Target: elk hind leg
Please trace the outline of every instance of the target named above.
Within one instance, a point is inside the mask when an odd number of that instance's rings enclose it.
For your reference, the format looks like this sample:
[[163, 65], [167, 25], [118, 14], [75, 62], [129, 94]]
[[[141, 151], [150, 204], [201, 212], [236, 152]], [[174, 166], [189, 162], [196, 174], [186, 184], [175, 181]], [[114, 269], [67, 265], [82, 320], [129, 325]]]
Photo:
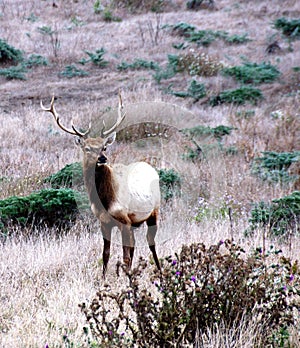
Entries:
[[154, 260], [158, 270], [161, 270], [160, 264], [157, 255], [155, 245], [155, 238], [157, 230], [157, 214], [155, 211], [146, 221], [148, 227], [147, 236], [147, 241], [150, 249], [152, 253], [153, 257]]

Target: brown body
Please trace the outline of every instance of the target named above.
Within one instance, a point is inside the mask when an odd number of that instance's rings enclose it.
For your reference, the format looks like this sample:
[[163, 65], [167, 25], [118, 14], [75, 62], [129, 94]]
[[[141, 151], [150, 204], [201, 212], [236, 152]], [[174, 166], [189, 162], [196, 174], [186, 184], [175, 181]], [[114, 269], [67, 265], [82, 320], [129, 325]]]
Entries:
[[53, 98], [49, 109], [42, 106], [43, 110], [51, 112], [54, 116], [59, 127], [70, 134], [78, 136], [78, 142], [83, 152], [83, 172], [85, 184], [89, 197], [92, 211], [99, 220], [101, 224], [101, 228], [104, 242], [103, 255], [103, 276], [105, 276], [110, 255], [111, 235], [112, 228], [117, 226], [120, 230], [122, 235], [123, 251], [123, 261], [130, 269], [132, 262], [135, 244], [133, 229], [145, 222], [148, 226], [147, 237], [147, 241], [153, 256], [156, 265], [160, 270], [160, 266], [156, 252], [155, 245], [155, 240], [160, 202], [159, 178], [157, 173], [151, 166], [144, 162], [136, 162], [127, 166], [120, 164], [109, 165], [105, 154], [106, 148], [114, 142], [116, 134], [114, 131], [126, 116], [121, 114], [122, 106], [121, 96], [119, 94], [119, 113], [117, 122], [106, 132], [104, 126], [101, 132], [101, 136], [97, 138], [87, 138], [88, 131], [84, 133], [79, 132], [72, 124], [72, 129], [68, 129], [61, 125], [57, 114], [54, 108], [54, 98]]

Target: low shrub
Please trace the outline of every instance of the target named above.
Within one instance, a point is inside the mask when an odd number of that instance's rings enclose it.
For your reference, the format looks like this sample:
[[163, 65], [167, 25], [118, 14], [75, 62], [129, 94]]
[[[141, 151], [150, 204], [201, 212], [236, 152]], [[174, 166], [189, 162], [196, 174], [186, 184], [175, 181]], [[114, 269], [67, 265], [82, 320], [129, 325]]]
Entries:
[[274, 21], [274, 27], [279, 30], [281, 30], [284, 35], [290, 38], [300, 38], [300, 19], [290, 19], [292, 20], [287, 19], [284, 17], [280, 18], [279, 18]]
[[200, 138], [204, 136], [211, 136], [215, 138], [216, 140], [221, 141], [224, 136], [229, 135], [230, 135], [233, 129], [235, 129], [234, 127], [228, 126], [220, 125], [216, 127], [212, 127], [199, 125], [194, 127], [190, 128], [183, 129], [183, 132], [193, 137]]
[[80, 64], [84, 65], [90, 62], [99, 67], [105, 67], [110, 63], [103, 58], [105, 57], [103, 57], [106, 52], [104, 48], [99, 48], [101, 49], [98, 49], [94, 52], [92, 52], [87, 50], [83, 51], [89, 56], [89, 59], [82, 58], [79, 62]]
[[85, 71], [76, 67], [73, 63], [72, 65], [70, 65], [66, 66], [64, 70], [59, 73], [59, 75], [67, 78], [80, 77], [87, 76], [89, 75], [88, 72]]
[[70, 187], [75, 186], [79, 183], [83, 184], [83, 174], [82, 165], [79, 161], [74, 163], [70, 164], [67, 165], [56, 173], [53, 174], [44, 179], [45, 184], [46, 183], [50, 183], [51, 187], [53, 188]]
[[23, 55], [21, 51], [8, 44], [5, 40], [1, 39], [0, 40], [0, 63], [10, 63], [15, 64], [21, 62], [23, 59]]
[[242, 105], [248, 102], [255, 104], [263, 98], [263, 96], [261, 90], [253, 87], [247, 86], [243, 86], [241, 87], [236, 89], [226, 90], [220, 93], [219, 95], [211, 97], [209, 102], [211, 106], [216, 106], [225, 103], [230, 103], [240, 105]]
[[178, 173], [172, 169], [160, 169], [158, 172], [159, 175], [160, 185], [161, 194], [164, 200], [168, 201], [169, 200], [175, 196], [180, 194], [181, 180], [179, 173]]
[[65, 228], [69, 227], [75, 220], [78, 214], [78, 209], [77, 204], [81, 199], [80, 194], [73, 190], [68, 188], [58, 189], [54, 189], [44, 189], [24, 197], [12, 196], [0, 201], [0, 230], [2, 231], [2, 235], [9, 235], [9, 227], [16, 224], [19, 225], [33, 227], [41, 225], [46, 225], [50, 227]]
[[274, 66], [269, 63], [264, 62], [259, 64], [255, 63], [246, 62], [241, 66], [236, 66], [222, 69], [222, 72], [226, 75], [232, 76], [238, 81], [245, 84], [255, 84], [268, 83], [272, 82], [277, 79], [280, 73], [278, 69]]
[[176, 91], [170, 90], [169, 93], [177, 97], [183, 98], [187, 98], [188, 97], [193, 98], [195, 102], [206, 96], [206, 88], [204, 84], [202, 83], [197, 82], [196, 80], [192, 80], [186, 91]]
[[[129, 285], [118, 290], [108, 284], [99, 289], [90, 305], [84, 303], [80, 305], [87, 322], [85, 332], [89, 331], [93, 345], [101, 347], [186, 347], [195, 344], [201, 346], [206, 333], [218, 324], [223, 324], [230, 329], [241, 319], [252, 318], [262, 327], [263, 336], [259, 338], [259, 348], [265, 347], [272, 342], [272, 334], [282, 328], [287, 329], [295, 324], [294, 311], [299, 312], [300, 276], [299, 264], [284, 257], [280, 257], [280, 253], [272, 249], [264, 256], [259, 248], [247, 255], [241, 247], [228, 240], [208, 247], [201, 243], [183, 246], [179, 254], [165, 258], [162, 263], [163, 268], [162, 275], [156, 270], [149, 270], [147, 262], [140, 258], [136, 268], [129, 272], [125, 272]], [[150, 271], [152, 284], [146, 283], [143, 274]], [[278, 260], [274, 262], [274, 254]]]
[[254, 159], [252, 165], [252, 173], [256, 175], [260, 178], [265, 181], [279, 183], [283, 184], [292, 182], [299, 178], [296, 176], [289, 175], [288, 170], [291, 165], [296, 162], [300, 161], [300, 151], [290, 152], [282, 152], [266, 151], [262, 152], [262, 156]]
[[186, 71], [192, 76], [196, 75], [201, 76], [209, 77], [217, 75], [219, 71], [223, 68], [223, 64], [216, 59], [210, 56], [205, 53], [198, 52], [191, 49], [188, 53], [183, 54], [179, 56], [177, 64], [178, 71]]
[[22, 64], [20, 64], [16, 66], [12, 66], [8, 68], [2, 69], [0, 69], [0, 76], [4, 76], [6, 79], [11, 80], [15, 79], [20, 80], [26, 80], [26, 76], [25, 75], [28, 71], [24, 65]]
[[291, 194], [271, 201], [271, 203], [267, 203], [263, 201], [255, 204], [251, 212], [251, 216], [249, 220], [250, 226], [246, 232], [248, 234], [259, 228], [264, 228], [270, 235], [277, 236], [281, 236], [285, 237], [289, 234], [294, 234], [299, 232], [300, 218], [300, 191], [295, 191]]
[[131, 63], [123, 62], [117, 66], [117, 69], [123, 71], [123, 70], [134, 69], [132, 70], [139, 69], [143, 69], [158, 70], [159, 68], [159, 64], [153, 61], [149, 61], [142, 59], [136, 59]]

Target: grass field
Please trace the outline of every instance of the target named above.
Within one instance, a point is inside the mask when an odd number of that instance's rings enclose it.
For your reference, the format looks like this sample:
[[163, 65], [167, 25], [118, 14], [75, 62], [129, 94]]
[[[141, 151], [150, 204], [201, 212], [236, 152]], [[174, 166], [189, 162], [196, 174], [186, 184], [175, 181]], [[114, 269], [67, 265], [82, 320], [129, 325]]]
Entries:
[[[50, 116], [40, 109], [40, 100], [47, 106], [53, 94], [57, 97], [56, 106], [63, 124], [69, 127], [72, 121], [84, 129], [91, 120], [95, 133], [102, 126], [102, 117], [111, 122], [112, 112], [117, 106], [117, 93], [121, 89], [126, 113], [126, 126], [148, 121], [160, 122], [178, 129], [165, 141], [149, 139], [119, 142], [113, 145], [110, 155], [115, 162], [129, 163], [138, 160], [147, 160], [159, 169], [174, 169], [180, 174], [182, 195], [162, 205], [157, 241], [157, 253], [161, 259], [180, 251], [182, 245], [200, 242], [210, 245], [231, 237], [248, 252], [258, 247], [274, 245], [294, 261], [300, 258], [299, 225], [296, 233], [284, 240], [264, 235], [259, 228], [250, 236], [245, 236], [253, 202], [270, 202], [300, 189], [299, 179], [285, 183], [264, 181], [252, 173], [251, 166], [254, 158], [261, 157], [263, 151], [286, 152], [300, 151], [300, 40], [288, 38], [274, 27], [274, 21], [281, 17], [300, 19], [300, 3], [294, 0], [248, 1], [216, 0], [213, 6], [203, 6], [198, 10], [187, 10], [186, 1], [174, 0], [164, 1], [162, 12], [156, 13], [145, 5], [134, 12], [135, 6], [129, 8], [126, 1], [54, 0], [36, 1], [0, 0], [0, 38], [23, 53], [23, 59], [27, 61], [32, 54], [46, 59], [45, 65], [24, 66], [21, 62], [0, 61], [0, 200], [14, 195], [23, 196], [47, 186], [42, 179], [82, 157], [71, 136], [60, 131]], [[0, 245], [0, 347], [89, 347], [83, 329], [86, 323], [78, 304], [91, 301], [103, 284], [101, 273], [102, 238], [98, 224], [91, 215], [77, 221], [68, 232], [59, 234], [52, 228], [35, 228], [15, 226], [12, 235]], [[244, 320], [230, 330], [220, 324], [206, 333], [204, 347], [255, 347], [263, 333], [254, 321]], [[219, 67], [241, 66], [246, 62], [272, 64], [280, 73], [269, 81], [242, 83], [236, 77], [223, 74]], [[223, 101], [221, 93], [246, 86], [259, 88], [264, 98], [242, 104]], [[118, 291], [127, 281], [124, 276], [116, 277], [115, 266], [122, 256], [120, 236], [115, 230], [107, 280]], [[203, 126], [207, 130], [194, 138], [202, 150], [201, 156], [193, 160], [184, 158], [187, 146], [194, 148], [196, 143], [183, 136], [182, 129]], [[210, 31], [210, 42], [192, 42], [189, 35], [173, 29], [178, 22], [188, 24], [199, 30]], [[300, 347], [299, 309], [295, 326], [289, 329], [289, 338], [281, 345], [277, 342], [272, 347]], [[151, 260], [145, 237], [145, 230], [140, 228], [134, 265], [140, 256]], [[220, 125], [232, 127], [231, 133], [218, 138], [207, 131]], [[13, 67], [23, 69], [24, 79], [7, 77], [1, 70]], [[198, 98], [189, 86], [192, 80], [205, 85], [206, 95]], [[299, 160], [290, 166], [288, 174], [300, 176]], [[149, 266], [140, 281], [146, 288], [151, 280]], [[170, 59], [168, 55], [179, 56], [180, 60], [170, 73]], [[136, 64], [135, 68], [120, 69], [121, 63]], [[155, 62], [160, 68], [149, 68], [149, 61]], [[219, 102], [213, 107], [211, 101], [216, 95]], [[234, 36], [240, 38], [241, 42], [228, 41]], [[96, 54], [102, 47], [106, 52], [102, 55]], [[136, 58], [143, 61], [137, 69]], [[247, 79], [251, 79], [255, 73], [248, 72]], [[190, 59], [197, 55], [196, 63]], [[177, 96], [184, 90], [184, 97]]]

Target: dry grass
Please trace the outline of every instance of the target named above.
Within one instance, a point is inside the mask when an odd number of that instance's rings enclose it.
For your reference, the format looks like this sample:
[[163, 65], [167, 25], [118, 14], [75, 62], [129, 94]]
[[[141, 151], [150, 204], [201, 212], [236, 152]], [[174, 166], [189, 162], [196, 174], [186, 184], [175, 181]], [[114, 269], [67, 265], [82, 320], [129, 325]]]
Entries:
[[[163, 121], [180, 129], [200, 124], [213, 127], [223, 124], [238, 128], [225, 141], [225, 146], [234, 145], [240, 150], [239, 155], [231, 157], [216, 154], [201, 163], [195, 164], [181, 160], [182, 147], [177, 138], [159, 147], [117, 144], [112, 152], [115, 159], [124, 163], [146, 155], [159, 158], [161, 166], [174, 168], [182, 173], [184, 195], [174, 202], [172, 207], [163, 206], [158, 238], [158, 255], [162, 257], [172, 254], [184, 244], [199, 240], [209, 245], [232, 236], [248, 250], [263, 243], [259, 233], [247, 239], [244, 235], [251, 203], [262, 200], [268, 201], [291, 192], [293, 187], [268, 186], [251, 176], [249, 162], [263, 150], [288, 151], [299, 150], [299, 91], [290, 96], [291, 88], [295, 93], [295, 80], [290, 70], [300, 62], [300, 41], [295, 41], [290, 53], [287, 42], [272, 28], [271, 21], [282, 16], [300, 17], [300, 3], [294, 0], [274, 1], [241, 1], [224, 0], [216, 1], [216, 10], [186, 11], [184, 1], [170, 1], [169, 11], [158, 16], [152, 13], [132, 15], [122, 8], [115, 12], [124, 19], [119, 23], [106, 23], [93, 10], [94, 1], [55, 1], [56, 7], [52, 6], [52, 1], [22, 1], [0, 0], [0, 38], [8, 40], [9, 44], [24, 51], [26, 56], [33, 53], [46, 56], [51, 65], [32, 69], [26, 81], [0, 79], [0, 176], [9, 179], [0, 183], [0, 199], [16, 194], [27, 194], [41, 187], [40, 179], [79, 159], [80, 155], [69, 136], [57, 130], [50, 116], [41, 112], [39, 105], [40, 98], [47, 104], [53, 92], [57, 97], [57, 108], [65, 124], [69, 125], [72, 120], [84, 128], [91, 120], [99, 126], [100, 117], [108, 108], [116, 106], [118, 88], [122, 88], [128, 123], [134, 124], [143, 120]], [[41, 229], [39, 238], [24, 238], [28, 231], [18, 231], [18, 238], [12, 238], [0, 247], [0, 347], [62, 347], [64, 334], [77, 346], [85, 346], [82, 327], [85, 323], [77, 304], [91, 299], [102, 282], [101, 271], [102, 237], [95, 222], [90, 222], [91, 229], [79, 220], [70, 233], [57, 239], [51, 230]], [[148, 27], [155, 27], [158, 20], [163, 24], [172, 24], [182, 21], [195, 25], [200, 29], [225, 30], [232, 34], [248, 34], [252, 41], [238, 46], [226, 44], [218, 40], [208, 47], [195, 49], [219, 59], [227, 65], [241, 64], [241, 55], [255, 62], [269, 61], [281, 71], [280, 80], [274, 84], [261, 86], [265, 99], [256, 106], [233, 107], [224, 105], [213, 108], [203, 104], [165, 94], [161, 87], [167, 87], [168, 82], [157, 85], [150, 73], [143, 70], [120, 72], [115, 68], [122, 61], [132, 61], [136, 58], [153, 60], [165, 66], [168, 53], [179, 54], [171, 45], [182, 40], [161, 28], [155, 44]], [[252, 333], [260, 334], [254, 323], [238, 323], [234, 333], [221, 326], [208, 333], [206, 347], [255, 347], [251, 343]], [[105, 47], [110, 65], [102, 70], [89, 64], [86, 68], [90, 77], [66, 79], [57, 75], [66, 65], [75, 63], [84, 56], [84, 50], [93, 51], [101, 47]], [[227, 218], [206, 219], [197, 224], [193, 219], [197, 210], [199, 197], [205, 197], [206, 201], [217, 209], [229, 198], [238, 203], [238, 212], [231, 226]], [[120, 235], [115, 233], [107, 281], [112, 282], [117, 289], [125, 279], [116, 277], [114, 268], [121, 255]], [[211, 95], [237, 85], [232, 80], [220, 75], [203, 79]], [[39, 33], [38, 27], [49, 26], [56, 31], [60, 45], [56, 53], [48, 37]], [[299, 258], [300, 241], [296, 236], [290, 244], [281, 246], [292, 259]], [[145, 231], [141, 229], [136, 256], [150, 257], [145, 241]], [[281, 49], [278, 54], [268, 55], [265, 50], [273, 35], [277, 35]], [[179, 91], [191, 79], [187, 74], [174, 77], [172, 81]], [[256, 115], [248, 119], [237, 118], [237, 112], [254, 110]], [[292, 332], [293, 347], [299, 347], [299, 327]], [[283, 116], [275, 120], [270, 114], [278, 109]], [[33, 13], [37, 21], [28, 20]], [[143, 280], [147, 285], [148, 277], [146, 273]], [[74, 19], [83, 24], [75, 26]]]

